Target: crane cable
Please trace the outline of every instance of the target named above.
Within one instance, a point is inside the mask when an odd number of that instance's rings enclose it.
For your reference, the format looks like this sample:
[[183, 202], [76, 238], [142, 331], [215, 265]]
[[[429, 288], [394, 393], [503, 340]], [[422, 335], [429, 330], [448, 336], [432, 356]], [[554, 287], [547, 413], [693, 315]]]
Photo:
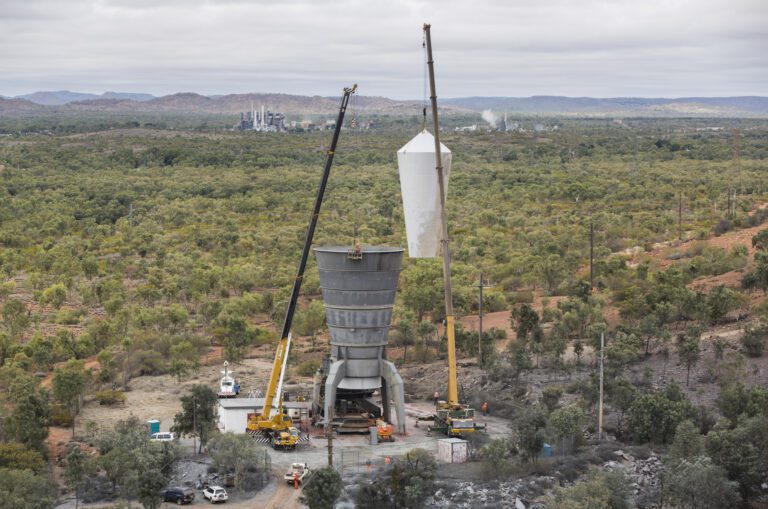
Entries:
[[423, 54], [422, 58], [423, 74], [423, 87], [422, 110], [422, 131], [426, 131], [427, 119], [427, 61], [426, 38], [426, 33], [422, 31], [422, 42]]

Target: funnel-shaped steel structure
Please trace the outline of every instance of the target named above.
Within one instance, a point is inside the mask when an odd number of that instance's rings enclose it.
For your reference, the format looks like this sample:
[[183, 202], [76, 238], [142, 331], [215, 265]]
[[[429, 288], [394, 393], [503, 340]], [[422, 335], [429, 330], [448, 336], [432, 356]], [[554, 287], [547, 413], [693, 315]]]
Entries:
[[385, 419], [390, 422], [389, 399], [394, 399], [399, 431], [405, 432], [405, 418], [403, 383], [393, 363], [386, 360], [386, 347], [403, 254], [403, 248], [376, 246], [367, 246], [359, 249], [351, 249], [347, 247], [320, 247], [315, 249], [327, 321], [331, 337], [331, 361], [325, 384], [324, 412], [327, 417], [334, 406], [338, 391], [364, 393], [381, 388]]

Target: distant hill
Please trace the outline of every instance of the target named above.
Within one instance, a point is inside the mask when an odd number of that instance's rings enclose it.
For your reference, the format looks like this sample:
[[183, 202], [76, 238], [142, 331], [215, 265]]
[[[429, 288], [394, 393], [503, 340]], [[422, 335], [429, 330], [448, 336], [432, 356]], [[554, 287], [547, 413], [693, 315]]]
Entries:
[[[60, 111], [138, 112], [151, 113], [164, 112], [187, 113], [236, 114], [254, 108], [258, 109], [263, 105], [268, 109], [294, 115], [329, 115], [337, 113], [339, 105], [339, 97], [305, 96], [282, 94], [235, 94], [212, 96], [206, 96], [194, 93], [178, 93], [141, 101], [115, 94], [108, 98], [104, 95], [71, 101], [65, 104], [49, 105]], [[355, 96], [349, 106], [350, 111], [370, 113], [398, 115], [417, 115], [421, 110], [420, 101], [397, 101], [382, 97]], [[441, 109], [448, 111], [470, 111], [458, 106], [441, 105]]]
[[[67, 112], [163, 113], [161, 112], [220, 114], [232, 115], [262, 106], [291, 115], [334, 115], [338, 110], [339, 97], [309, 96], [269, 93], [232, 94], [207, 96], [188, 92], [156, 97], [149, 94], [107, 92], [101, 95], [66, 91], [38, 92], [14, 98], [0, 99], [0, 112], [52, 111]], [[492, 110], [498, 114], [505, 112], [514, 115], [548, 115], [677, 117], [681, 116], [724, 117], [768, 117], [768, 97], [751, 96], [733, 97], [637, 98], [604, 98], [549, 96], [521, 97], [471, 97], [440, 99], [441, 110], [447, 113], [470, 113]], [[350, 103], [350, 111], [372, 114], [405, 115], [419, 115], [421, 110], [421, 101], [398, 101], [383, 97], [357, 96]]]
[[60, 91], [41, 91], [15, 97], [18, 99], [24, 99], [37, 104], [48, 106], [58, 106], [80, 101], [104, 99], [129, 99], [137, 101], [146, 101], [153, 98], [152, 94], [133, 93], [106, 92], [100, 95], [89, 93], [74, 92], [64, 90]]
[[18, 113], [40, 111], [44, 111], [45, 107], [31, 102], [25, 99], [7, 98], [0, 98], [0, 113]]
[[672, 116], [676, 115], [711, 116], [735, 115], [764, 116], [768, 115], [768, 97], [751, 96], [735, 97], [697, 97], [675, 98], [603, 98], [548, 96], [534, 96], [525, 98], [503, 97], [474, 97], [443, 99], [442, 104], [450, 104], [476, 111], [482, 111], [488, 109], [500, 112], [536, 114], [627, 115], [661, 115]]

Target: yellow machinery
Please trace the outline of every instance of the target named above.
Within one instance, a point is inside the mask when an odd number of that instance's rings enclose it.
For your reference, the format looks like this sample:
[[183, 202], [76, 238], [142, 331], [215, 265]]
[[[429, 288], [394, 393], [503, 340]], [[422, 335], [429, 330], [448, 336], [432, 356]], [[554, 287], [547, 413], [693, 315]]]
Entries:
[[283, 413], [282, 400], [282, 383], [285, 372], [291, 340], [290, 331], [298, 300], [300, 290], [324, 194], [330, 173], [337, 144], [350, 96], [355, 92], [357, 85], [344, 89], [336, 125], [331, 143], [326, 155], [325, 167], [321, 178], [307, 232], [301, 258], [292, 290], [270, 376], [261, 413], [251, 417], [247, 424], [247, 432], [252, 433], [264, 433], [272, 439], [273, 446], [277, 443], [277, 448], [289, 449], [295, 447], [299, 439], [299, 434], [289, 416]]
[[394, 442], [394, 429], [393, 425], [386, 422], [384, 420], [378, 419], [376, 422], [377, 434], [379, 442], [380, 441]]
[[276, 449], [291, 450], [295, 448], [299, 441], [299, 432], [297, 428], [290, 426], [286, 430], [272, 433], [271, 438], [271, 443], [273, 448]]
[[439, 402], [436, 414], [433, 418], [435, 424], [428, 429], [452, 436], [460, 436], [474, 432], [479, 429], [484, 430], [486, 426], [475, 424], [474, 409], [458, 402], [457, 364], [451, 282], [450, 253], [445, 198], [445, 186], [439, 135], [438, 111], [431, 41], [430, 26], [426, 23], [423, 27], [428, 62], [431, 106], [434, 128], [435, 155], [437, 175], [439, 186], [440, 209], [442, 232], [441, 239], [445, 296], [446, 328], [448, 359], [448, 400]]

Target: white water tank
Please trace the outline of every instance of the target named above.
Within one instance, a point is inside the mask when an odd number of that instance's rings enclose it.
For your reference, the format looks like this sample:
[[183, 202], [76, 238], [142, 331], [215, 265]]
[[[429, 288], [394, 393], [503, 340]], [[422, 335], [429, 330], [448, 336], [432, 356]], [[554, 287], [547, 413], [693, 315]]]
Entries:
[[[399, 173], [402, 193], [408, 246], [408, 253], [411, 258], [426, 258], [435, 257], [440, 250], [441, 230], [439, 187], [435, 157], [435, 141], [432, 134], [424, 129], [397, 152]], [[441, 152], [444, 180], [444, 192], [447, 199], [448, 182], [452, 156], [451, 151], [441, 143]]]

